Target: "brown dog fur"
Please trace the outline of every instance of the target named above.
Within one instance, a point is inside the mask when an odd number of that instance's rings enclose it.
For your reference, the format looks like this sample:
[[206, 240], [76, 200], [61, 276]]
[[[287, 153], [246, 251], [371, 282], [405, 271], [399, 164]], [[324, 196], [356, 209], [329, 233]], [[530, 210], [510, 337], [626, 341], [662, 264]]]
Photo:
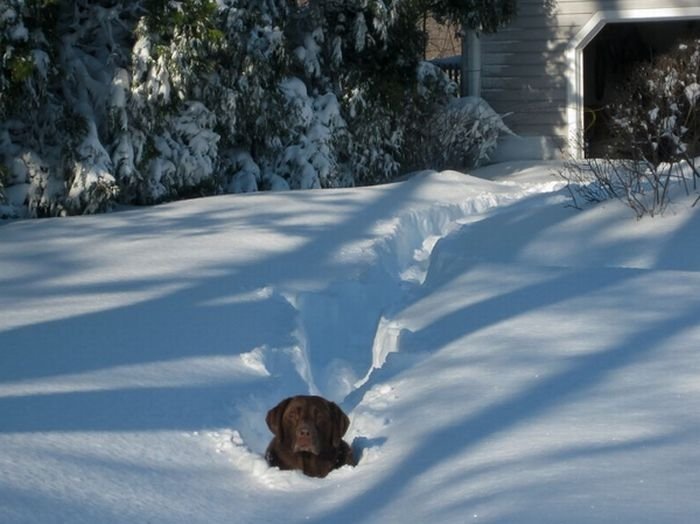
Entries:
[[267, 449], [265, 456], [269, 466], [286, 470], [299, 469], [311, 477], [324, 477], [332, 470], [347, 464], [352, 466], [356, 465], [351, 446], [342, 439], [349, 426], [349, 419], [337, 404], [318, 396], [293, 396], [282, 401], [268, 412], [266, 418], [267, 425], [274, 435]]

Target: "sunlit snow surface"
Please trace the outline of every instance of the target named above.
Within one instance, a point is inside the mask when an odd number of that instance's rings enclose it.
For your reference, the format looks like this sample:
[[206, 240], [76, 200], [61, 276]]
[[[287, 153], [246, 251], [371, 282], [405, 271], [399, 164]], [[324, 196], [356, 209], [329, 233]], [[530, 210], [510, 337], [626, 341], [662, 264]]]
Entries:
[[[398, 184], [365, 188], [216, 197], [90, 217], [0, 223], [0, 522], [136, 522], [487, 523], [692, 522], [700, 515], [700, 249], [700, 214], [679, 196], [663, 218], [636, 220], [630, 210], [612, 201], [580, 212], [569, 208], [551, 164], [513, 163], [490, 166], [472, 174], [424, 172]], [[340, 403], [353, 420], [345, 439], [354, 443], [360, 462], [319, 480], [268, 468], [261, 455], [271, 436], [264, 422], [266, 410], [295, 392], [322, 394]]]

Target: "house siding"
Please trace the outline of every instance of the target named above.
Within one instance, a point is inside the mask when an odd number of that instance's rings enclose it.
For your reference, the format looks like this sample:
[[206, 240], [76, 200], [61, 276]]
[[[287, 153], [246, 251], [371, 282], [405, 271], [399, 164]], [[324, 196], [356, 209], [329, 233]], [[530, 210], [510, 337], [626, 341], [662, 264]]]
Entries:
[[[659, 8], [659, 0], [602, 0], [592, 1], [570, 0], [557, 0], [551, 8], [542, 0], [520, 0], [518, 4], [519, 12], [517, 18], [507, 27], [495, 34], [482, 36], [482, 95], [498, 113], [509, 115], [504, 120], [514, 132], [521, 136], [545, 137], [554, 149], [564, 149], [568, 139], [567, 100], [568, 84], [566, 73], [570, 65], [567, 60], [566, 51], [576, 36], [597, 12], [649, 9]], [[700, 0], [665, 0], [662, 7], [700, 7]]]

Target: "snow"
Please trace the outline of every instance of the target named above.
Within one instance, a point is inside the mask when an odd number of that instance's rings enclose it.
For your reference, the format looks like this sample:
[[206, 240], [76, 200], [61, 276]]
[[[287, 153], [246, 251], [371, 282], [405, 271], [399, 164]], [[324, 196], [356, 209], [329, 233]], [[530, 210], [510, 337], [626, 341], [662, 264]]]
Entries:
[[684, 93], [689, 102], [691, 107], [695, 106], [698, 99], [700, 99], [700, 85], [696, 83], [691, 83], [684, 88]]
[[[663, 217], [640, 219], [616, 201], [578, 211], [566, 206], [566, 193], [554, 176], [558, 163], [511, 162], [482, 168], [470, 174], [425, 171], [396, 184], [350, 189], [229, 195], [93, 216], [0, 223], [0, 521], [9, 523], [82, 522], [309, 522], [582, 523], [587, 522], [688, 523], [699, 515], [700, 347], [700, 251], [695, 240], [700, 214], [679, 196]], [[339, 402], [353, 421], [345, 438], [354, 444], [360, 462], [317, 480], [267, 467], [261, 455], [271, 436], [263, 421], [267, 410], [294, 393], [319, 393]]]

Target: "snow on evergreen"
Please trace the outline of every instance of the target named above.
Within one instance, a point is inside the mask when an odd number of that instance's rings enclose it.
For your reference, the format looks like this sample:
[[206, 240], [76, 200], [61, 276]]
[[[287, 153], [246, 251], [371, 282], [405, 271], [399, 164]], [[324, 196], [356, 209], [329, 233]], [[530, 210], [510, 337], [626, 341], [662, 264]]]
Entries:
[[100, 212], [119, 204], [155, 203], [187, 196], [238, 191], [342, 187], [386, 181], [416, 166], [413, 148], [428, 116], [455, 96], [441, 71], [420, 63], [421, 38], [411, 3], [371, 0], [295, 4], [280, 0], [149, 0], [103, 3], [81, 0], [72, 3], [5, 0], [0, 5], [0, 42], [4, 49], [0, 74], [0, 131], [1, 199], [3, 216], [43, 216]]
[[432, 148], [432, 153], [429, 158], [429, 162], [439, 168], [444, 169], [449, 168], [458, 169], [463, 166], [476, 166], [483, 165], [489, 158], [496, 148], [499, 136], [512, 133], [504, 123], [500, 115], [495, 112], [484, 100], [478, 97], [466, 97], [455, 100], [435, 113], [431, 119], [429, 128], [431, 136], [429, 142]]

